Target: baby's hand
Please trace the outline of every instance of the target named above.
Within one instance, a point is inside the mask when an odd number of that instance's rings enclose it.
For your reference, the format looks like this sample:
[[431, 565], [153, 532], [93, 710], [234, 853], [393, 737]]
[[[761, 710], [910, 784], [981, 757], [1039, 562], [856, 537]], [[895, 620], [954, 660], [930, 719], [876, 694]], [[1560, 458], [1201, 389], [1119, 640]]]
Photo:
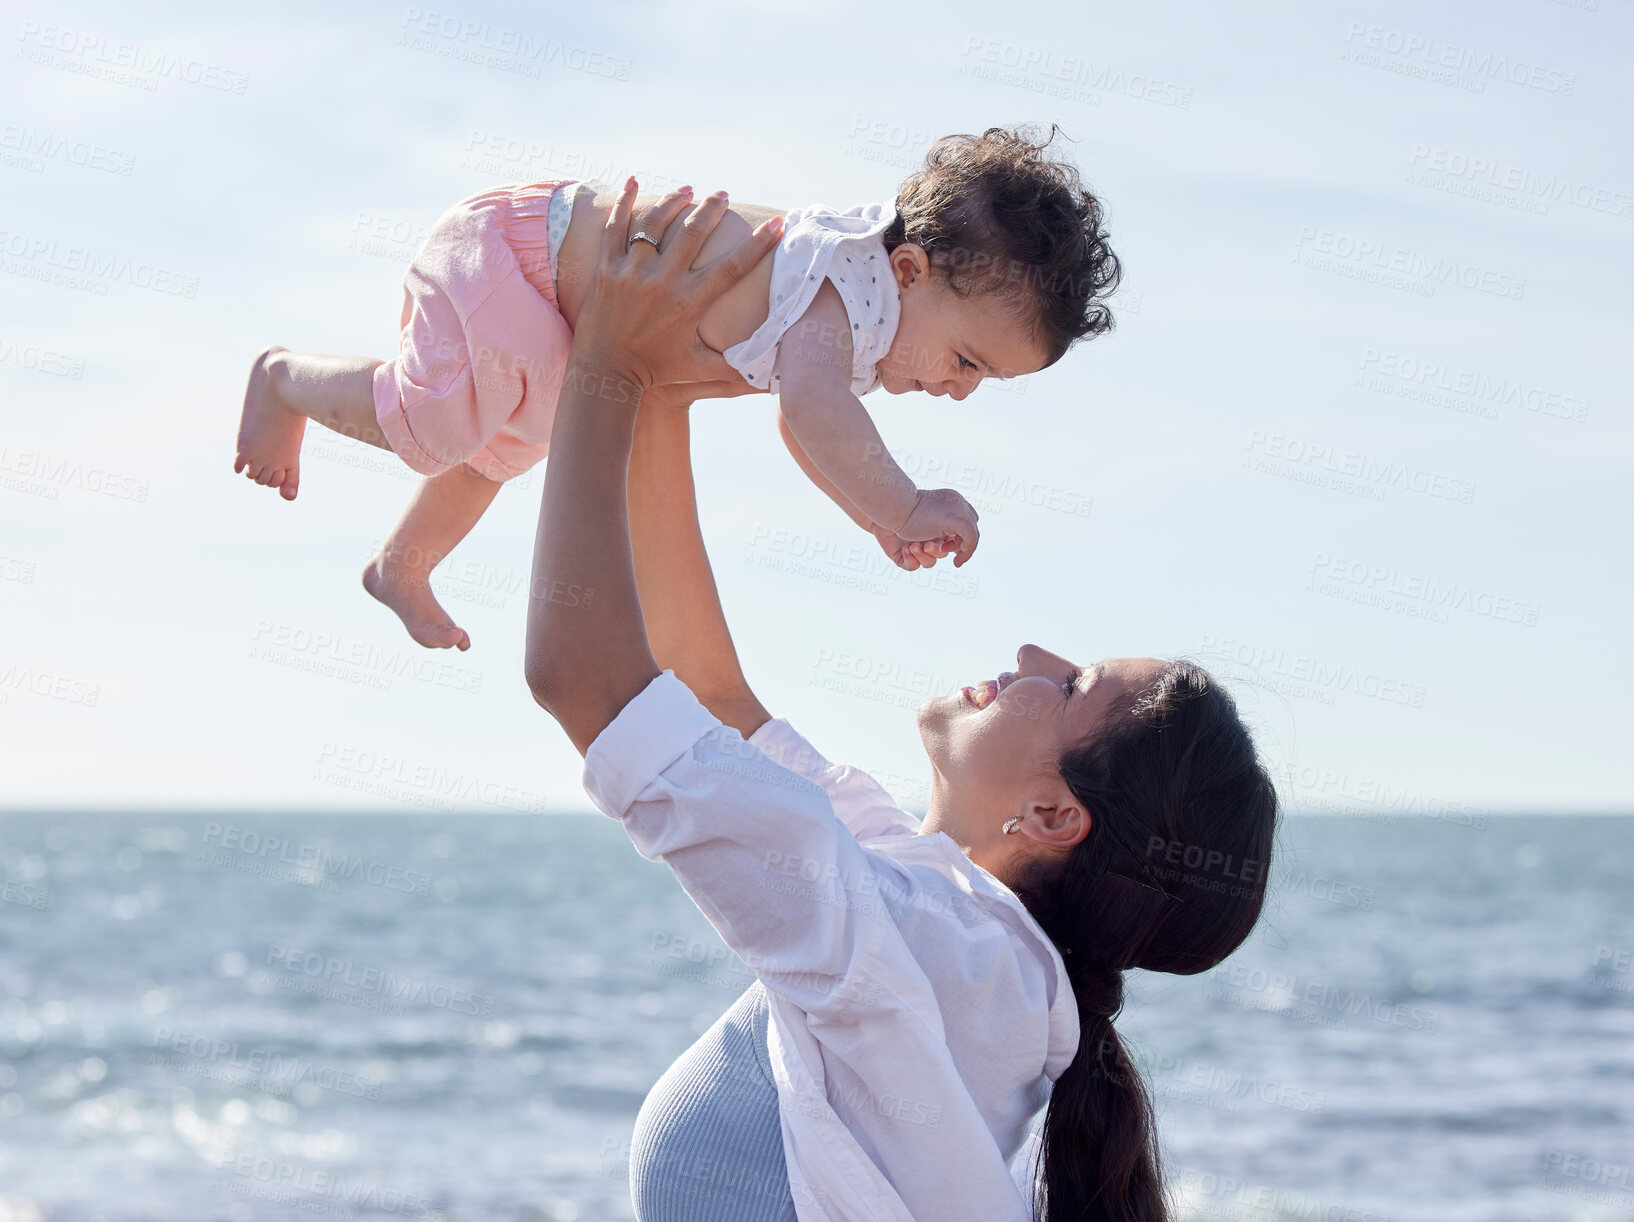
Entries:
[[953, 547], [955, 568], [962, 566], [974, 552], [979, 540], [978, 515], [966, 499], [952, 488], [919, 491], [915, 508], [906, 523], [895, 532], [906, 541], [937, 540], [952, 536], [958, 540]]
[[874, 524], [870, 529], [885, 552], [897, 566], [907, 571], [933, 567], [938, 559], [945, 557], [956, 548], [958, 540], [952, 536], [937, 540], [919, 541], [909, 541], [887, 528]]

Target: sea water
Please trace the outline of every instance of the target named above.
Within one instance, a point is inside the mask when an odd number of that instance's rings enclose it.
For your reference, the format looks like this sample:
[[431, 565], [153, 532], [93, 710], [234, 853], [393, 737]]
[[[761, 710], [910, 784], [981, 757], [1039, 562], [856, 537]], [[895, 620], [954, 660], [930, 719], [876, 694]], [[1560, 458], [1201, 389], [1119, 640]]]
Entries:
[[[586, 816], [10, 814], [0, 829], [0, 1220], [258, 1220], [283, 1218], [557, 1220], [628, 1218], [628, 1136], [646, 1090], [752, 981], [662, 865], [640, 859], [612, 819]], [[1221, 967], [1192, 978], [1134, 975], [1118, 1028], [1147, 1078], [1158, 1116], [1177, 1219], [1582, 1222], [1634, 1215], [1634, 818], [1346, 818], [1287, 819], [1269, 875], [1274, 895], [1255, 937]]]

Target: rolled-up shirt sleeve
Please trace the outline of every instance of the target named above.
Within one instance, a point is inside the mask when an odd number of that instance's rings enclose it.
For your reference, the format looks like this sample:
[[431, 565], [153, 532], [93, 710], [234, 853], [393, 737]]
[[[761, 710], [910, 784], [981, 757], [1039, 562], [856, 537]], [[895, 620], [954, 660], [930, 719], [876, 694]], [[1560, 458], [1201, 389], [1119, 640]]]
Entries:
[[882, 897], [914, 890], [912, 874], [886, 856], [868, 851], [839, 819], [825, 787], [769, 758], [763, 750], [711, 715], [672, 671], [662, 672], [593, 741], [585, 757], [584, 786], [600, 811], [621, 821], [641, 856], [665, 862], [725, 941], [765, 983], [815, 1018], [835, 1020], [864, 1007], [873, 1014], [897, 1008], [940, 1032], [939, 1014], [927, 1013], [922, 998], [897, 997], [898, 982], [913, 992], [920, 973], [903, 969], [913, 962]]

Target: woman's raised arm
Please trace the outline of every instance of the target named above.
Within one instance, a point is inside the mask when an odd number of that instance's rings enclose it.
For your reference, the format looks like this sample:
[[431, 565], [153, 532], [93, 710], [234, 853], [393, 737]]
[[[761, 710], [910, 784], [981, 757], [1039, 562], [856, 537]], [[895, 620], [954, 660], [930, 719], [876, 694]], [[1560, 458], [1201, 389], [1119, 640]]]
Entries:
[[709, 305], [776, 243], [782, 229], [780, 216], [763, 223], [738, 249], [693, 272], [689, 265], [725, 211], [725, 197], [712, 196], [694, 210], [689, 197], [674, 192], [642, 216], [639, 228], [660, 240], [662, 252], [646, 241], [630, 242], [635, 184], [632, 178], [609, 216], [595, 279], [581, 311], [554, 421], [530, 590], [525, 668], [535, 699], [560, 722], [580, 753], [660, 671], [650, 647], [635, 578], [627, 500], [627, 473], [637, 411], [643, 392], [658, 383], [731, 379], [732, 368], [697, 336], [697, 322]]
[[[636, 577], [651, 647], [660, 668], [672, 669], [712, 714], [747, 738], [771, 717], [745, 680], [724, 614], [700, 528], [690, 456], [690, 403], [699, 387], [682, 385], [655, 387], [644, 398], [637, 420], [631, 458], [628, 497]], [[754, 392], [755, 388], [740, 382], [742, 390], [726, 385], [708, 387], [706, 393], [714, 395]]]

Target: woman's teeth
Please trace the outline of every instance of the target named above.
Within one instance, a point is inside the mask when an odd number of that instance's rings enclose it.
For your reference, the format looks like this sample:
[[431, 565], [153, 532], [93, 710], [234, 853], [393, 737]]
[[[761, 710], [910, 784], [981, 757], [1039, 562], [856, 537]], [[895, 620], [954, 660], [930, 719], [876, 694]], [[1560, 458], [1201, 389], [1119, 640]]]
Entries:
[[987, 681], [971, 689], [971, 701], [978, 710], [987, 706], [997, 695], [997, 685], [992, 681]]

